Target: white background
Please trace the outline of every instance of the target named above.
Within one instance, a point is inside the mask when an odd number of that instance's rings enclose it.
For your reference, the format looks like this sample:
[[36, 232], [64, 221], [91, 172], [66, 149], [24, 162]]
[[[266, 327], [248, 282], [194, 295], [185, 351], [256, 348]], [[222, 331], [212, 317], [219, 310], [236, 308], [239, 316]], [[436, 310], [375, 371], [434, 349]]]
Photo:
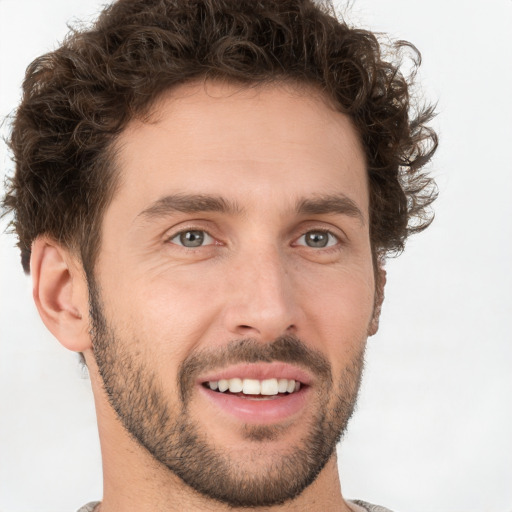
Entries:
[[[438, 100], [439, 115], [435, 123], [442, 142], [433, 166], [441, 190], [435, 223], [428, 231], [410, 240], [405, 254], [389, 263], [387, 293], [380, 333], [370, 340], [366, 374], [358, 409], [340, 451], [341, 480], [345, 496], [383, 504], [398, 512], [512, 512], [512, 336], [509, 329], [512, 316], [512, 163], [512, 0], [449, 0], [355, 0], [349, 16], [350, 22], [414, 42], [423, 53], [422, 79], [426, 97]], [[14, 237], [0, 237], [0, 512], [72, 512], [87, 501], [101, 498], [101, 465], [89, 380], [83, 378], [75, 355], [67, 352], [46, 332], [32, 305], [30, 280], [20, 270]], [[76, 18], [89, 20], [102, 2], [95, 0], [0, 0], [0, 116], [9, 113], [17, 103], [24, 69], [33, 58], [53, 48], [66, 32], [66, 23]], [[3, 172], [11, 166], [2, 147], [0, 165]]]

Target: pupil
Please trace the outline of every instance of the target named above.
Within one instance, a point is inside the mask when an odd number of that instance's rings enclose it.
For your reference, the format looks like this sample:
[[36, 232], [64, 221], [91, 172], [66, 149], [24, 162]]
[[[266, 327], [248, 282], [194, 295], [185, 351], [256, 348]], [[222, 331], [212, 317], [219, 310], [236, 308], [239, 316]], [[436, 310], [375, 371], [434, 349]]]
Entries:
[[306, 242], [308, 246], [313, 247], [326, 247], [326, 246], [328, 242], [328, 237], [327, 233], [317, 232], [311, 232], [307, 234], [306, 238]]
[[204, 233], [201, 231], [188, 231], [181, 234], [180, 237], [180, 241], [184, 246], [189, 247], [196, 247], [201, 246], [204, 240]]

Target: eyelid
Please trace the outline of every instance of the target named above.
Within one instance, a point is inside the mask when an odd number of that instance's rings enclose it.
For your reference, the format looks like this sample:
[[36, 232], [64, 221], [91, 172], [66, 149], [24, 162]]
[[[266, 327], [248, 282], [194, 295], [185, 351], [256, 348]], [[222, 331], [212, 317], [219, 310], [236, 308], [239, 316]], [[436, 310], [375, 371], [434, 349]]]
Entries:
[[[223, 245], [212, 233], [213, 230], [205, 227], [203, 222], [193, 221], [189, 223], [188, 222], [182, 223], [167, 230], [166, 231], [163, 237], [164, 243], [170, 243], [178, 247], [187, 249], [188, 250], [198, 249], [202, 247], [206, 247], [214, 245]], [[181, 244], [173, 242], [174, 239], [184, 233], [188, 232], [190, 231], [196, 231], [203, 232], [208, 237], [212, 239], [212, 241], [203, 245], [195, 247], [186, 247]]]
[[[172, 237], [168, 238], [168, 241], [174, 244], [187, 249], [195, 249], [206, 246], [215, 245], [215, 240], [208, 232], [204, 230], [192, 229], [185, 229], [174, 234]], [[203, 244], [197, 246], [189, 247], [186, 246], [181, 243], [174, 242], [174, 240], [179, 238], [182, 234], [189, 232], [193, 232], [193, 231], [197, 232], [201, 232], [205, 235]]]
[[[171, 243], [176, 246], [191, 250], [216, 245], [226, 245], [212, 234], [212, 229], [205, 228], [204, 225], [200, 226], [199, 223], [192, 222], [192, 223], [175, 227], [167, 230], [164, 236], [164, 243]], [[323, 226], [307, 226], [299, 231], [299, 236], [295, 236], [292, 242], [292, 246], [297, 245], [317, 250], [321, 249], [328, 250], [343, 245], [346, 241], [346, 235], [340, 228], [332, 228]], [[310, 232], [316, 232], [325, 233], [336, 240], [337, 243], [329, 245], [323, 248], [308, 247], [305, 243], [299, 243], [297, 242]], [[179, 243], [174, 242], [172, 240], [189, 231], [197, 231], [205, 233], [206, 237], [208, 237], [212, 240], [200, 246], [194, 247], [187, 247]]]
[[[343, 241], [339, 234], [335, 234], [332, 230], [324, 228], [311, 228], [306, 231], [302, 233], [299, 237], [295, 239], [293, 245], [297, 245], [317, 250], [328, 250], [336, 247], [340, 245]], [[319, 247], [317, 248], [309, 246], [305, 243], [298, 243], [298, 241], [304, 237], [309, 233], [316, 233], [314, 232], [326, 234], [335, 239], [336, 243], [328, 245], [324, 247]]]

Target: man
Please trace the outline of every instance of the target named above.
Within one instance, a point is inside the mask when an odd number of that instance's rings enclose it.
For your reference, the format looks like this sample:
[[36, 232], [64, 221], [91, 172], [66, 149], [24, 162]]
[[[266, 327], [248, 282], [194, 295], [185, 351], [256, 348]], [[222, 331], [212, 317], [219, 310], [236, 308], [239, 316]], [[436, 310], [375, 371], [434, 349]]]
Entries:
[[6, 212], [12, 212], [25, 270], [32, 273], [35, 303], [46, 326], [66, 348], [82, 353], [92, 378], [103, 458], [104, 494], [102, 502], [88, 505], [82, 510], [109, 511], [281, 510], [342, 511], [380, 510], [373, 505], [345, 500], [340, 490], [335, 449], [353, 411], [359, 386], [367, 337], [376, 334], [385, 285], [384, 259], [388, 253], [402, 250], [407, 235], [428, 226], [427, 208], [434, 198], [432, 182], [421, 170], [436, 148], [436, 135], [425, 126], [433, 113], [429, 108], [410, 118], [409, 86], [394, 64], [385, 60], [373, 34], [348, 27], [327, 10], [309, 1], [280, 2], [120, 0], [105, 10], [92, 28], [71, 34], [59, 49], [34, 61], [27, 71], [23, 99], [14, 120], [10, 143], [17, 169], [3, 202]]

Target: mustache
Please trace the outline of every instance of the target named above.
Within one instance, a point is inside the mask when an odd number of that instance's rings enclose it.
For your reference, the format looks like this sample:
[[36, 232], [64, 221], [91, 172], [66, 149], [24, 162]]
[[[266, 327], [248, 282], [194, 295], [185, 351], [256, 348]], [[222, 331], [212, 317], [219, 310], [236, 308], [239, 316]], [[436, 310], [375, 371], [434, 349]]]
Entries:
[[178, 385], [182, 401], [186, 401], [198, 377], [207, 370], [210, 370], [240, 363], [277, 362], [291, 363], [302, 367], [314, 374], [325, 382], [332, 383], [332, 376], [331, 365], [322, 353], [309, 347], [295, 335], [287, 335], [276, 338], [273, 342], [265, 343], [252, 338], [248, 338], [232, 341], [223, 347], [212, 349], [205, 349], [189, 355], [181, 364], [178, 373]]

